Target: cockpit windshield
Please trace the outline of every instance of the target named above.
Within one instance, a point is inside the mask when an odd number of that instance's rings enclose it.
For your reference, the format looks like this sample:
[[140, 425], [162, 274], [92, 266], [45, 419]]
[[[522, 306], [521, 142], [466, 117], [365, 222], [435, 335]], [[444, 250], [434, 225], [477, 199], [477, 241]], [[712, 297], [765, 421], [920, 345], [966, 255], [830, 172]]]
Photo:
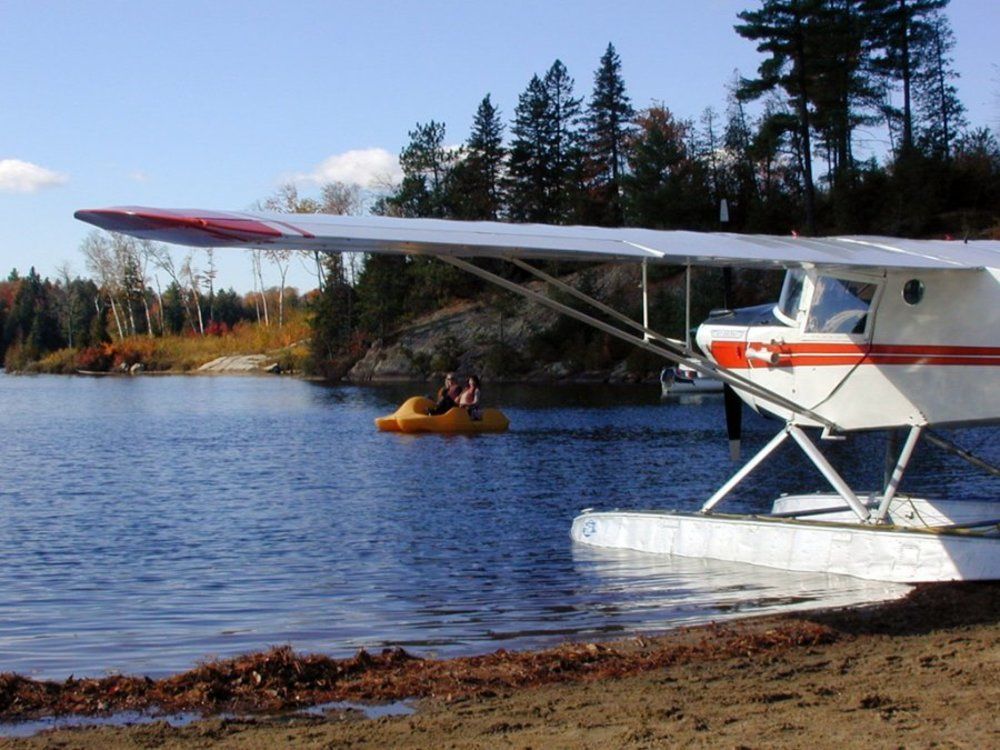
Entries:
[[786, 273], [778, 303], [775, 309], [776, 316], [786, 325], [797, 326], [797, 317], [804, 284], [805, 271], [801, 269], [790, 269]]
[[806, 324], [806, 332], [819, 333], [860, 334], [865, 331], [869, 309], [877, 287], [874, 283], [823, 276], [817, 276], [811, 304]]

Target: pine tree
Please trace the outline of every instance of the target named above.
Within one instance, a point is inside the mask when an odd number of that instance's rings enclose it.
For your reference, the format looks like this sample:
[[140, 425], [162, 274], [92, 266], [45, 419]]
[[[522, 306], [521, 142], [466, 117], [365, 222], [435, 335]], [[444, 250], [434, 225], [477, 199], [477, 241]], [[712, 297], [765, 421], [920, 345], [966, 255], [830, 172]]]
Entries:
[[[1000, 204], [1000, 141], [988, 128], [982, 127], [966, 131], [955, 140], [953, 160], [949, 163], [951, 174], [951, 188], [948, 192], [952, 210], [961, 209], [963, 226], [955, 228], [966, 236], [978, 229], [988, 229], [996, 226], [997, 208]], [[996, 229], [991, 229], [994, 236]]]
[[874, 57], [873, 66], [876, 73], [881, 76], [886, 86], [890, 88], [898, 84], [902, 93], [902, 109], [897, 111], [887, 106], [890, 117], [898, 119], [900, 135], [899, 154], [908, 156], [915, 146], [913, 104], [915, 85], [920, 74], [921, 60], [927, 54], [932, 34], [931, 16], [948, 6], [949, 0], [863, 0], [861, 7], [869, 21], [869, 35], [881, 53]]
[[95, 346], [101, 343], [106, 343], [112, 341], [107, 328], [106, 308], [101, 305], [100, 298], [95, 298], [95, 313], [91, 321], [88, 333], [89, 346]]
[[550, 204], [549, 197], [553, 180], [554, 165], [550, 163], [554, 138], [550, 131], [549, 104], [547, 91], [540, 78], [535, 74], [519, 98], [511, 128], [513, 138], [509, 152], [507, 190], [509, 198], [509, 211], [512, 219], [520, 221], [551, 222], [555, 220], [555, 212]]
[[165, 289], [161, 297], [161, 302], [163, 309], [163, 319], [166, 332], [177, 334], [182, 332], [188, 319], [188, 311], [185, 301], [185, 292], [176, 281], [172, 281], [170, 285]]
[[722, 143], [720, 137], [718, 121], [718, 115], [712, 107], [707, 107], [703, 112], [700, 120], [702, 127], [700, 131], [693, 131], [693, 155], [703, 163], [708, 179], [709, 199], [712, 204], [718, 206], [721, 200], [727, 194], [726, 179], [721, 157]]
[[530, 221], [548, 223], [563, 223], [579, 217], [583, 194], [582, 145], [579, 127], [582, 100], [572, 96], [573, 80], [560, 60], [556, 60], [543, 79], [533, 76], [526, 90], [520, 96], [511, 130], [513, 137], [510, 150], [507, 187], [509, 196], [511, 218], [517, 221]]
[[814, 110], [813, 125], [819, 135], [818, 144], [826, 152], [829, 180], [834, 189], [849, 191], [856, 170], [853, 149], [854, 130], [859, 126], [875, 122], [872, 114], [880, 98], [880, 88], [873, 79], [873, 47], [869, 39], [871, 22], [865, 14], [862, 0], [825, 0], [810, 23], [810, 37], [813, 48], [814, 72], [811, 95]]
[[582, 211], [582, 204], [585, 193], [584, 150], [583, 134], [580, 129], [582, 118], [582, 98], [573, 98], [574, 81], [561, 61], [557, 59], [546, 74], [544, 82], [550, 108], [551, 128], [554, 139], [551, 160], [556, 169], [553, 177], [552, 198], [559, 221], [564, 223], [578, 221]]
[[498, 220], [504, 209], [504, 188], [502, 183], [506, 150], [503, 144], [504, 127], [498, 110], [487, 95], [479, 104], [475, 117], [471, 134], [450, 172], [446, 189], [448, 212], [452, 218], [468, 220]]
[[503, 165], [506, 152], [503, 143], [504, 124], [500, 117], [500, 111], [493, 104], [488, 93], [479, 104], [467, 146], [469, 160], [483, 190], [482, 219], [498, 219], [503, 203], [503, 192], [500, 181], [503, 174]]
[[613, 44], [609, 43], [595, 76], [594, 88], [588, 108], [586, 120], [586, 130], [588, 157], [593, 171], [591, 178], [597, 210], [596, 220], [600, 224], [619, 227], [624, 221], [621, 186], [627, 158], [627, 142], [634, 130], [632, 123], [635, 113], [626, 92], [621, 72], [621, 62]]
[[357, 308], [354, 298], [356, 292], [344, 279], [340, 271], [341, 265], [339, 256], [329, 254], [324, 261], [327, 266], [326, 277], [329, 281], [319, 293], [312, 305], [310, 352], [311, 358], [310, 371], [331, 378], [339, 377], [343, 373], [335, 366], [336, 360], [350, 350], [350, 345], [357, 323], [354, 312]]
[[812, 164], [812, 115], [810, 104], [817, 75], [817, 20], [824, 4], [822, 0], [762, 0], [761, 9], [754, 11], [742, 11], [739, 16], [743, 23], [735, 27], [738, 34], [757, 43], [757, 50], [770, 56], [759, 65], [758, 79], [742, 80], [740, 95], [747, 99], [754, 99], [779, 88], [785, 92], [795, 118], [798, 153], [802, 169], [806, 226], [809, 234], [816, 233], [816, 200]]
[[422, 218], [429, 217], [442, 218], [447, 216], [446, 183], [456, 155], [446, 148], [444, 142], [446, 131], [445, 124], [432, 121], [426, 124], [417, 123], [416, 128], [408, 133], [410, 141], [400, 154], [399, 160], [404, 176], [402, 183], [395, 193], [386, 199], [386, 203], [392, 208], [391, 213], [407, 217]]
[[958, 98], [957, 89], [953, 82], [957, 77], [950, 54], [955, 45], [954, 35], [945, 15], [939, 12], [928, 16], [927, 53], [921, 57], [921, 65], [915, 81], [915, 103], [920, 118], [919, 139], [923, 151], [931, 156], [946, 161], [950, 159], [958, 132], [968, 124], [964, 117], [965, 107]]
[[97, 313], [99, 290], [92, 280], [78, 278], [70, 279], [67, 272], [62, 283], [53, 287], [55, 307], [58, 314], [61, 337], [71, 349], [91, 346], [90, 333], [93, 318]]
[[356, 285], [359, 326], [379, 338], [385, 338], [406, 312], [405, 302], [410, 285], [410, 280], [407, 271], [407, 260], [406, 256], [374, 254], [368, 257]]

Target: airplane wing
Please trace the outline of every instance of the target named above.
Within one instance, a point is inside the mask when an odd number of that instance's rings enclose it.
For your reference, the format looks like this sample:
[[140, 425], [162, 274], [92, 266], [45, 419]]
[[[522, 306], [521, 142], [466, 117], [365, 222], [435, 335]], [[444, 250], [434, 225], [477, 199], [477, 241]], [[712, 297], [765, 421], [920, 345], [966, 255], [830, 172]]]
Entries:
[[79, 210], [74, 216], [102, 228], [146, 239], [199, 247], [283, 248], [328, 252], [363, 252], [478, 257], [591, 261], [647, 261], [656, 263], [778, 268], [800, 267], [954, 269], [1000, 268], [1000, 241], [911, 240], [882, 237], [838, 237], [810, 238], [640, 229], [549, 225], [314, 214], [289, 214], [133, 207]]

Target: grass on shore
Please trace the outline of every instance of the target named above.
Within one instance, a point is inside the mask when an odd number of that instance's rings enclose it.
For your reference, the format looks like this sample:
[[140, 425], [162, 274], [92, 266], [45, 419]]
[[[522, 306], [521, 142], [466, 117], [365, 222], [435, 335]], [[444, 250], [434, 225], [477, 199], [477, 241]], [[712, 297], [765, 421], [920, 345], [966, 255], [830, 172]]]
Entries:
[[288, 311], [284, 326], [266, 326], [252, 322], [241, 322], [225, 333], [201, 336], [190, 331], [184, 334], [153, 337], [138, 335], [87, 348], [66, 348], [51, 353], [27, 367], [27, 371], [44, 373], [71, 374], [80, 370], [104, 372], [140, 364], [148, 371], [165, 372], [189, 372], [218, 357], [255, 354], [272, 355], [284, 371], [301, 372], [308, 353], [307, 342], [311, 333], [306, 310]]

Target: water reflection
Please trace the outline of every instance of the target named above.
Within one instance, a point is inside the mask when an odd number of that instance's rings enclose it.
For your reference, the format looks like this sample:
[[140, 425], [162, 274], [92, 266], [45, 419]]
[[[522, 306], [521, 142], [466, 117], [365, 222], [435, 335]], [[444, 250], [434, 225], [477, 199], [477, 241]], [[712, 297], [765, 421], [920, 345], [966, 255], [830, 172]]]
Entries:
[[[896, 598], [910, 589], [906, 585], [876, 582], [818, 573], [802, 573], [774, 570], [719, 561], [654, 555], [624, 550], [609, 550], [574, 544], [573, 553], [582, 588], [594, 598], [587, 606], [611, 607], [619, 611], [634, 610], [620, 619], [628, 619], [628, 628], [642, 631], [655, 630], [658, 626], [658, 613], [668, 609], [673, 612], [669, 625], [725, 619], [748, 611], [756, 613], [808, 609], [820, 606], [840, 606], [859, 601]], [[626, 604], [641, 595], [642, 607], [631, 608]]]

